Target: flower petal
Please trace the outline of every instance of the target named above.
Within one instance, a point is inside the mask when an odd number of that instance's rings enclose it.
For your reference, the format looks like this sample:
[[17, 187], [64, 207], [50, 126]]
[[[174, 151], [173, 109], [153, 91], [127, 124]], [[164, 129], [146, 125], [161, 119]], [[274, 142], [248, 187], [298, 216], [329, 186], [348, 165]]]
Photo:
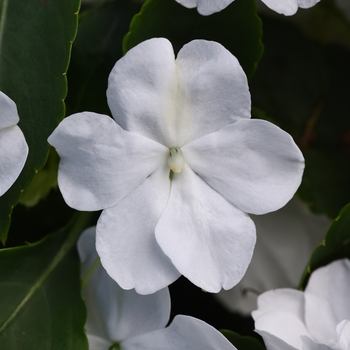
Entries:
[[89, 345], [89, 350], [108, 350], [113, 343], [102, 338], [87, 334], [88, 341]]
[[260, 334], [264, 341], [267, 350], [301, 350], [301, 348], [296, 348], [285, 342], [285, 341], [271, 333], [266, 331], [254, 329], [259, 334]]
[[21, 130], [17, 125], [13, 125], [0, 130], [0, 196], [4, 194], [12, 185], [18, 177], [22, 170], [27, 158], [28, 152], [28, 146], [26, 142], [25, 138]]
[[229, 291], [222, 291], [215, 296], [232, 311], [249, 315], [257, 306], [257, 295], [270, 289], [290, 287], [297, 287], [301, 276], [314, 249], [322, 240], [331, 221], [327, 216], [313, 214], [304, 203], [295, 196], [289, 203], [278, 211], [258, 216], [252, 215], [251, 218], [256, 225], [257, 241], [251, 263], [239, 284]]
[[192, 282], [209, 292], [217, 292], [222, 288], [229, 289], [239, 282], [246, 270], [251, 258], [255, 242], [255, 227], [249, 216], [232, 206], [222, 197], [199, 178], [186, 164], [181, 173], [174, 174], [169, 201], [156, 227], [156, 239], [162, 249], [179, 271]]
[[261, 120], [242, 120], [185, 145], [182, 149], [183, 154], [190, 167], [205, 181], [236, 207], [245, 212], [256, 214], [264, 214], [278, 209], [285, 205], [292, 197], [300, 185], [304, 167], [304, 160], [301, 152], [295, 144], [290, 135], [271, 123]]
[[[305, 336], [301, 336], [302, 341], [303, 345], [302, 346], [302, 350], [334, 350], [334, 347], [333, 349], [330, 347], [324, 344], [319, 344], [321, 343], [316, 342], [309, 337]], [[339, 349], [341, 349], [340, 347]]]
[[7, 95], [0, 91], [0, 108], [1, 112], [0, 123], [0, 129], [6, 128], [7, 127], [16, 125], [19, 121], [18, 110], [17, 112], [17, 107], [13, 100], [8, 97]]
[[[349, 319], [350, 315], [350, 305], [349, 301], [350, 289], [350, 261], [346, 259], [335, 261], [328, 265], [320, 268], [313, 272], [311, 276], [305, 291], [305, 314], [306, 324], [315, 340], [321, 343], [327, 343], [328, 339], [337, 339], [336, 328], [338, 323], [345, 319]], [[322, 318], [320, 318], [320, 310], [322, 310]]]
[[141, 183], [152, 173], [166, 161], [168, 150], [160, 144], [139, 135], [127, 132], [118, 126], [115, 121], [107, 116], [88, 112], [84, 112], [70, 116], [62, 121], [48, 140], [56, 149], [61, 158], [59, 167], [58, 180], [59, 186], [63, 196], [68, 205], [76, 209], [91, 211], [111, 207]]
[[252, 312], [252, 316], [255, 321], [255, 330], [264, 337], [264, 335], [261, 331], [265, 331], [271, 334], [298, 349], [302, 349], [302, 344], [300, 335], [310, 335], [304, 323], [304, 293], [293, 289], [280, 289], [276, 290], [270, 291], [264, 293], [258, 297], [258, 309]]
[[132, 49], [121, 59], [115, 65], [110, 75], [107, 93], [109, 106], [116, 121], [126, 130], [138, 133], [157, 141], [169, 147], [180, 147], [189, 141], [214, 131], [241, 118], [250, 118], [250, 97], [246, 77], [236, 58], [220, 44], [203, 40], [195, 40], [186, 45], [180, 50], [176, 62], [171, 44], [168, 40], [161, 38], [154, 38], [143, 42]]
[[287, 16], [293, 15], [297, 12], [298, 8], [298, 7], [303, 8], [309, 8], [313, 6], [321, 0], [266, 0], [262, 0], [268, 7], [278, 13], [283, 14]]
[[165, 287], [177, 279], [180, 275], [168, 258], [162, 251], [156, 242], [154, 230], [158, 220], [166, 205], [170, 191], [169, 168], [165, 166], [148, 177], [145, 182], [120, 201], [116, 206], [103, 211], [97, 225], [97, 250], [102, 263], [110, 276], [124, 289], [130, 289], [135, 288], [139, 294], [150, 294]]
[[[163, 289], [151, 295], [139, 295], [133, 290], [126, 291], [119, 286], [107, 273], [100, 263], [94, 270], [82, 292], [87, 307], [88, 317], [86, 328], [88, 334], [97, 336], [111, 342], [118, 342], [127, 338], [165, 327], [169, 319], [170, 313], [170, 297], [168, 289]], [[78, 244], [78, 250], [82, 265], [82, 277], [86, 276], [98, 257], [95, 247], [95, 226], [83, 232], [79, 239]]]
[[121, 347], [124, 350], [176, 350], [180, 349], [193, 350], [203, 349], [208, 350], [232, 350], [236, 349], [223, 335], [214, 328], [201, 320], [189, 316], [179, 315], [178, 314], [167, 328], [141, 335], [122, 342]]
[[348, 320], [344, 320], [338, 324], [336, 328], [337, 333], [338, 337], [337, 340], [337, 344], [340, 349], [349, 349], [350, 347], [350, 321]]
[[206, 16], [220, 11], [227, 7], [228, 5], [234, 1], [235, 0], [175, 0], [179, 3], [188, 8], [192, 8], [197, 7], [198, 12], [202, 15]]

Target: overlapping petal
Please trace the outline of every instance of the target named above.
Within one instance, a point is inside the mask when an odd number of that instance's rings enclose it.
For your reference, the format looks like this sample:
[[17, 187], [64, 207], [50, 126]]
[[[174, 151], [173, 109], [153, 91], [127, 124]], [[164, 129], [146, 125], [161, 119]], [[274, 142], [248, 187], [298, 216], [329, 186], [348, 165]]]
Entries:
[[122, 288], [127, 289], [135, 288], [138, 293], [143, 294], [152, 293], [168, 285], [178, 278], [180, 274], [174, 267], [169, 259], [163, 252], [157, 243], [154, 232], [157, 223], [168, 201], [170, 189], [169, 169], [164, 164], [161, 169], [152, 174], [146, 181], [113, 207], [103, 211], [97, 225], [97, 250], [101, 258], [101, 262], [109, 274]]
[[60, 161], [58, 177], [58, 182], [63, 196], [68, 205], [79, 210], [99, 210], [113, 206], [140, 184], [151, 174], [166, 162], [167, 148], [158, 143], [144, 137], [125, 131], [112, 119], [107, 116], [88, 112], [73, 115], [63, 120], [55, 130], [48, 140], [57, 150], [60, 156]]
[[176, 62], [171, 44], [166, 38], [155, 38], [143, 42], [132, 49], [115, 65], [110, 75], [107, 93], [109, 106], [116, 121], [126, 130], [138, 133], [157, 141], [169, 147], [180, 147], [189, 141], [217, 130], [226, 125], [243, 118], [250, 118], [250, 97], [246, 77], [236, 58], [220, 44], [203, 40], [194, 40], [183, 47], [179, 52]]
[[182, 149], [189, 166], [205, 181], [236, 207], [245, 212], [256, 214], [262, 214], [277, 210], [286, 204], [292, 197], [300, 185], [304, 167], [304, 160], [301, 152], [294, 142], [290, 135], [271, 123], [261, 120], [241, 120], [217, 131], [187, 144]]
[[[277, 211], [263, 215], [250, 215], [256, 226], [257, 240], [252, 260], [242, 280], [237, 286], [227, 291], [223, 290], [214, 296], [232, 311], [248, 315], [257, 307], [257, 298], [259, 294], [272, 289], [288, 287], [292, 288], [297, 287], [301, 276], [314, 249], [323, 239], [331, 220], [324, 215], [317, 215], [311, 212], [305, 203], [295, 196], [287, 205]], [[298, 259], [294, 259], [297, 254]]]
[[167, 328], [162, 329], [135, 337], [122, 342], [121, 346], [122, 350], [173, 350], [177, 349], [196, 350], [200, 349], [213, 350], [232, 350], [236, 349], [224, 336], [215, 329], [206, 323], [190, 316], [178, 315]]
[[248, 215], [235, 208], [197, 176], [186, 164], [180, 174], [174, 174], [169, 201], [156, 227], [155, 233], [157, 241], [162, 249], [179, 271], [193, 283], [210, 292], [218, 292], [221, 288], [228, 289], [239, 282], [245, 272], [250, 261], [255, 243], [255, 227]]
[[17, 108], [14, 102], [7, 96], [4, 93], [0, 92], [0, 196], [4, 194], [11, 186], [17, 178], [22, 170], [27, 158], [28, 152], [28, 146], [21, 130], [16, 124], [18, 123], [19, 119]]
[[257, 332], [262, 335], [268, 350], [274, 350], [278, 348], [278, 344], [285, 342], [299, 350], [347, 350], [350, 346], [350, 335], [349, 291], [350, 263], [348, 259], [334, 261], [330, 264], [314, 271], [304, 292], [288, 289], [277, 290], [264, 293], [258, 299], [258, 309], [252, 313], [254, 319]]
[[[313, 6], [321, 0], [262, 0], [268, 7], [278, 13], [288, 16], [292, 15], [296, 13], [298, 9], [298, 7], [303, 8], [309, 8]], [[198, 12], [202, 15], [210, 15], [217, 12], [221, 11], [235, 0], [175, 0], [179, 3], [188, 8], [192, 8], [197, 7]]]
[[[99, 349], [98, 344], [101, 343], [101, 349], [109, 349], [104, 346], [106, 341], [112, 343], [121, 341], [125, 339], [165, 327], [168, 321], [170, 314], [170, 297], [168, 289], [163, 289], [153, 294], [145, 296], [141, 296], [133, 290], [128, 291], [124, 290], [113, 280], [109, 276], [100, 263], [94, 270], [82, 292], [88, 311], [88, 318], [86, 328], [88, 335], [90, 336], [89, 341], [91, 347], [90, 339], [95, 345], [96, 349]], [[81, 236], [78, 242], [78, 249], [82, 265], [82, 275], [86, 276], [98, 257], [95, 247], [95, 228], [94, 227], [85, 231]]]
[[[350, 261], [345, 259], [331, 264], [326, 267], [317, 271], [317, 274], [312, 274], [309, 281], [305, 295], [305, 301], [306, 305], [305, 314], [305, 321], [307, 326], [316, 341], [321, 343], [325, 343], [330, 339], [336, 339], [337, 337], [335, 326], [344, 319], [350, 319], [350, 305], [349, 301], [350, 291], [350, 284], [349, 280], [350, 274]], [[323, 316], [320, 320], [319, 315], [321, 309]]]

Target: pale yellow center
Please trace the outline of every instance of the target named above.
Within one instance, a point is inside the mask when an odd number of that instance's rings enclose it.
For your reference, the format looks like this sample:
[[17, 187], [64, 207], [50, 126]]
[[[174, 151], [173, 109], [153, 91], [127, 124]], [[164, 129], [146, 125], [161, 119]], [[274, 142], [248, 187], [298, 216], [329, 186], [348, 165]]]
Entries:
[[170, 151], [169, 156], [167, 162], [171, 170], [175, 173], [179, 173], [183, 169], [185, 162], [183, 155], [183, 154], [180, 148], [171, 148]]

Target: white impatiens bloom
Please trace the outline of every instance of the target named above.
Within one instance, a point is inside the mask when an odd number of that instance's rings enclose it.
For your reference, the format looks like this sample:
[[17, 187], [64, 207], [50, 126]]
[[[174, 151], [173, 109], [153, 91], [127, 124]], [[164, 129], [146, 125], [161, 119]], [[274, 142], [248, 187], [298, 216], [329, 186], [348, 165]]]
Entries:
[[4, 194], [12, 185], [18, 177], [26, 161], [28, 153], [28, 147], [24, 136], [17, 124], [19, 121], [19, 117], [16, 105], [8, 96], [1, 92], [0, 93], [0, 196]]
[[286, 206], [275, 212], [264, 215], [252, 216], [257, 232], [257, 241], [252, 260], [242, 280], [232, 289], [227, 291], [223, 290], [215, 296], [231, 311], [237, 311], [248, 316], [257, 306], [257, 298], [259, 294], [268, 290], [283, 287], [296, 288], [307, 263], [314, 249], [322, 240], [331, 222], [329, 218], [324, 215], [313, 214], [303, 202], [295, 196]]
[[236, 58], [220, 44], [202, 40], [192, 41], [181, 49], [176, 60], [171, 43], [164, 38], [154, 38], [139, 44], [118, 61], [110, 74], [107, 94], [109, 106], [114, 118], [89, 112], [79, 113], [66, 118], [48, 139], [57, 150], [61, 158], [58, 176], [58, 183], [67, 204], [76, 209], [88, 211], [104, 209], [97, 224], [97, 251], [108, 274], [124, 289], [134, 289], [141, 294], [149, 294], [161, 289], [176, 280], [181, 274], [208, 292], [218, 292], [221, 288], [230, 289], [241, 279], [251, 259], [256, 239], [254, 224], [246, 213], [262, 214], [279, 209], [289, 201], [300, 184], [304, 166], [302, 154], [289, 135], [268, 121], [250, 119], [250, 97], [246, 77]]
[[[297, 12], [298, 8], [310, 8], [316, 4], [321, 0], [261, 0], [264, 4], [274, 11], [280, 14], [283, 14], [287, 16], [293, 15]], [[188, 8], [193, 8], [197, 7], [198, 12], [202, 15], [210, 15], [214, 13], [219, 12], [225, 8], [235, 0], [175, 0], [179, 3]]]
[[258, 297], [258, 309], [252, 313], [255, 323], [256, 330], [263, 338], [268, 350], [350, 350], [350, 262], [347, 258], [334, 262], [313, 272], [304, 293], [293, 289], [280, 289], [269, 291]]
[[170, 314], [170, 297], [168, 288], [163, 289], [151, 295], [140, 295], [133, 290], [126, 291], [119, 287], [115, 281], [111, 279], [101, 265], [96, 263], [98, 257], [95, 247], [95, 228], [89, 228], [80, 236], [78, 243], [78, 250], [82, 264], [82, 277], [88, 276], [88, 280], [82, 291], [87, 309], [87, 320], [86, 329], [90, 350], [108, 350], [114, 344], [118, 344], [117, 348], [121, 350], [176, 350], [181, 349], [196, 350], [200, 349], [207, 350], [232, 350], [236, 349], [222, 334], [206, 323], [193, 317], [181, 315], [176, 316], [169, 326], [165, 328], [168, 322]]

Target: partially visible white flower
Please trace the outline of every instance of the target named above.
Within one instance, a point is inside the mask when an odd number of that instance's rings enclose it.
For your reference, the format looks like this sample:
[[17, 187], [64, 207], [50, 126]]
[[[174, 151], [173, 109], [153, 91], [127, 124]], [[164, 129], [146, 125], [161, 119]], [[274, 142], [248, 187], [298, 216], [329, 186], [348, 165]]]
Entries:
[[0, 196], [4, 194], [13, 184], [21, 172], [26, 161], [28, 153], [28, 147], [24, 136], [17, 124], [19, 122], [19, 118], [16, 105], [8, 96], [1, 92], [0, 93]]
[[293, 289], [280, 289], [269, 291], [258, 297], [258, 309], [252, 313], [255, 323], [256, 330], [263, 338], [268, 350], [350, 350], [350, 263], [348, 259], [334, 261], [334, 262], [313, 272], [304, 293]]
[[98, 258], [95, 246], [95, 228], [91, 227], [84, 232], [78, 240], [78, 250], [82, 264], [82, 276], [86, 276], [89, 272], [93, 271], [87, 283], [81, 292], [86, 303], [88, 317], [86, 328], [90, 350], [107, 350], [115, 343], [119, 343], [120, 350], [177, 350], [181, 349], [194, 350], [202, 349], [207, 350], [232, 350], [236, 349], [221, 333], [206, 323], [193, 317], [180, 315], [176, 316], [170, 325], [165, 328], [170, 316], [170, 297], [168, 288], [163, 289], [151, 295], [139, 295], [133, 290], [126, 291], [119, 287], [115, 281], [111, 279], [99, 263], [94, 270], [90, 270]]
[[[277, 13], [282, 14], [289, 16], [295, 14], [299, 8], [309, 8], [313, 6], [321, 0], [261, 0], [264, 4]], [[217, 12], [221, 11], [235, 0], [175, 0], [179, 3], [188, 8], [193, 8], [197, 7], [198, 12], [202, 15], [210, 15]]]
[[257, 230], [257, 241], [252, 260], [241, 282], [232, 289], [227, 291], [223, 290], [215, 296], [229, 309], [248, 315], [257, 307], [257, 296], [267, 290], [285, 287], [296, 288], [302, 273], [314, 249], [322, 240], [331, 221], [327, 216], [313, 214], [303, 202], [295, 196], [286, 206], [275, 212], [259, 216], [251, 215]]
[[173, 282], [182, 274], [195, 284], [208, 292], [218, 292], [221, 288], [230, 289], [242, 278], [250, 262], [256, 240], [255, 225], [246, 213], [262, 214], [279, 209], [291, 199], [300, 184], [304, 166], [303, 156], [290, 135], [267, 121], [250, 119], [250, 96], [246, 77], [236, 58], [219, 43], [202, 40], [192, 41], [181, 49], [176, 60], [171, 43], [164, 38], [154, 38], [137, 45], [116, 63], [109, 77], [107, 97], [114, 120], [107, 116], [88, 112], [76, 114], [65, 119], [50, 136], [49, 142], [55, 146], [61, 158], [58, 175], [58, 185], [67, 204], [76, 209], [89, 211], [104, 209], [97, 224], [97, 249], [102, 264], [112, 278], [124, 289], [134, 289], [141, 294], [154, 293]]

